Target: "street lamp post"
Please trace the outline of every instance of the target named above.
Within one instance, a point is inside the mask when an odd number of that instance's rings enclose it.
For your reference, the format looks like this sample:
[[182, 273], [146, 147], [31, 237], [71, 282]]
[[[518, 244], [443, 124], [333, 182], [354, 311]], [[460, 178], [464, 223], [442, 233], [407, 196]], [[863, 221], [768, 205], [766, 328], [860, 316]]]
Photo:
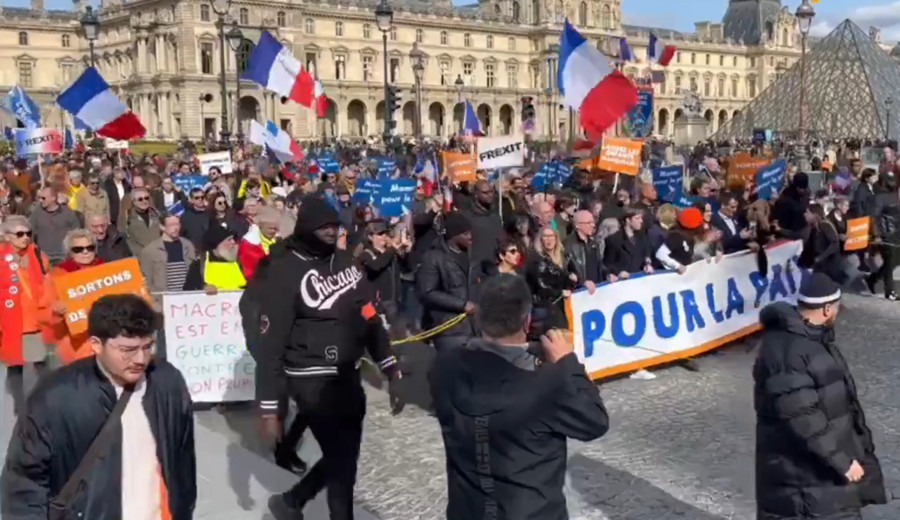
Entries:
[[[463, 79], [459, 73], [455, 81], [454, 80], [454, 85], [457, 90], [458, 97], [458, 101], [457, 105], [461, 105], [463, 100], [463, 90], [465, 83]], [[465, 118], [465, 108], [464, 106], [461, 107], [463, 112], [459, 127], [458, 132], [461, 132], [462, 130]], [[454, 110], [454, 118], [455, 116], [455, 108]]]
[[417, 43], [414, 43], [409, 55], [415, 79], [415, 96], [416, 114], [415, 123], [416, 121], [415, 137], [418, 144], [421, 144], [422, 136], [422, 120], [421, 116], [422, 106], [421, 108], [422, 101], [421, 94], [422, 84], [424, 77], [424, 52], [419, 49]]
[[386, 0], [381, 0], [375, 10], [375, 16], [378, 29], [382, 32], [383, 46], [384, 102], [384, 119], [383, 140], [386, 148], [389, 146], [389, 142], [391, 138], [391, 126], [392, 118], [391, 107], [388, 106], [389, 91], [388, 74], [388, 54], [387, 50], [388, 34], [391, 30], [393, 18], [393, 10]]
[[229, 142], [230, 132], [228, 126], [228, 109], [225, 48], [226, 44], [225, 27], [225, 18], [229, 11], [231, 4], [231, 0], [214, 0], [211, 2], [213, 10], [218, 18], [216, 24], [219, 32], [220, 46], [220, 75], [221, 91], [220, 95], [221, 99], [221, 119], [220, 142], [223, 147], [229, 147]]
[[243, 145], [242, 123], [240, 117], [241, 89], [241, 70], [238, 52], [244, 40], [243, 34], [235, 20], [230, 30], [227, 34], [227, 38], [229, 45], [235, 54], [236, 74], [236, 94], [237, 104], [235, 110], [235, 114], [234, 118], [236, 122], [236, 140], [239, 146]]
[[807, 40], [811, 25], [815, 12], [808, 0], [803, 0], [801, 4], [797, 9], [795, 15], [801, 35], [801, 62], [800, 75], [801, 81], [799, 115], [799, 143], [800, 147], [797, 154], [799, 171], [804, 172], [808, 171], [810, 167], [807, 149], [808, 140], [807, 117], [808, 109], [806, 95], [806, 56]]
[[89, 43], [89, 50], [91, 67], [95, 67], [95, 61], [94, 42], [98, 39], [99, 24], [99, 20], [91, 6], [86, 6], [85, 11], [80, 21], [85, 37]]
[[893, 102], [892, 96], [888, 96], [885, 101], [886, 111], [885, 139], [888, 140], [890, 139], [891, 122], [891, 109]]

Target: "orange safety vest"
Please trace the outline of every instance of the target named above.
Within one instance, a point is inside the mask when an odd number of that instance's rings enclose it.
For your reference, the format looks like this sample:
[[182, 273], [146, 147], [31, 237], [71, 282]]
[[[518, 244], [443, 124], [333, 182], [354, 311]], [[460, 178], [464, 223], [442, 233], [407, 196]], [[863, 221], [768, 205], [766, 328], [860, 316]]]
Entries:
[[0, 244], [0, 362], [8, 366], [20, 366], [24, 364], [22, 348], [22, 335], [40, 331], [40, 303], [43, 297], [43, 278], [48, 266], [47, 259], [31, 244], [24, 252], [29, 261], [25, 268], [17, 263], [17, 257], [9, 244]]

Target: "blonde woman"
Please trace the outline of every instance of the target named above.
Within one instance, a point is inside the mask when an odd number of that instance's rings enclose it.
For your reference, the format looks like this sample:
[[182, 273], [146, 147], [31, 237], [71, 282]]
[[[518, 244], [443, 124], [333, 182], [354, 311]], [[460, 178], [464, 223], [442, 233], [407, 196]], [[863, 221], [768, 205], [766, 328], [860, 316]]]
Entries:
[[531, 257], [526, 263], [526, 279], [532, 291], [534, 302], [533, 319], [531, 333], [537, 337], [552, 328], [567, 328], [567, 322], [564, 309], [564, 299], [570, 296], [578, 278], [565, 254], [557, 233], [551, 227], [543, 227], [539, 233]]

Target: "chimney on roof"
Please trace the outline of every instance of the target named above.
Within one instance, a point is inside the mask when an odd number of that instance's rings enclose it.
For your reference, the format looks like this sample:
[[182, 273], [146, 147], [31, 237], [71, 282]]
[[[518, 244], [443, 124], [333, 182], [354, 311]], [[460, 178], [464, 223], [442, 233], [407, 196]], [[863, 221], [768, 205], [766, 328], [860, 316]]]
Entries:
[[31, 8], [33, 11], [42, 12], [44, 11], [44, 1], [42, 0], [31, 0]]
[[872, 41], [877, 44], [881, 44], [881, 29], [877, 27], [871, 26], [869, 29], [869, 36]]

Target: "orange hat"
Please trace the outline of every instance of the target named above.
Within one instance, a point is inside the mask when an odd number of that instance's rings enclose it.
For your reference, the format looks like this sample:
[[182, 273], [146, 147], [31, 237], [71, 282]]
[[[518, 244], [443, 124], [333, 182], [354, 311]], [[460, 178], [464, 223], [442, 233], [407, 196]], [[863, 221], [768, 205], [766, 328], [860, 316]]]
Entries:
[[698, 208], [690, 207], [680, 211], [677, 218], [679, 224], [684, 228], [689, 230], [698, 229], [702, 224], [703, 218]]

